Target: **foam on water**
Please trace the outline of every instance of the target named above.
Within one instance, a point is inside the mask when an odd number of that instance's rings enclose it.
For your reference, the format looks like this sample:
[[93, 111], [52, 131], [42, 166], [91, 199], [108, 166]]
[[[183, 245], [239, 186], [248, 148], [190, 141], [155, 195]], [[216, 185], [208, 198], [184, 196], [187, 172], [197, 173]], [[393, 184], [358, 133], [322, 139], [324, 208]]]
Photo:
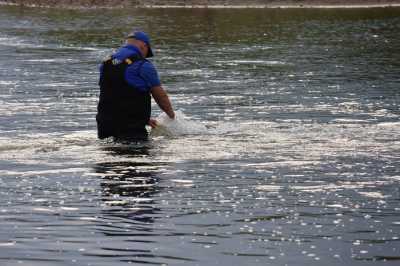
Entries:
[[41, 133], [33, 134], [25, 134], [17, 136], [11, 141], [10, 138], [4, 137], [0, 138], [0, 152], [9, 152], [25, 150], [46, 151], [54, 151], [64, 147], [79, 146], [89, 146], [94, 144], [97, 142], [96, 133], [93, 129], [86, 131], [72, 132], [68, 134], [39, 134]]
[[217, 63], [232, 64], [240, 65], [241, 64], [247, 64], [254, 65], [252, 64], [258, 65], [262, 65], [273, 66], [280, 65], [285, 66], [283, 65], [288, 65], [288, 63], [282, 61], [264, 60], [227, 60], [225, 61], [217, 61]]
[[216, 123], [213, 123], [209, 121], [197, 121], [193, 120], [185, 115], [182, 111], [179, 110], [175, 112], [176, 116], [174, 120], [170, 119], [165, 113], [161, 113], [156, 119], [158, 123], [156, 128], [151, 129], [151, 136], [154, 137], [162, 136], [169, 137], [175, 137], [189, 135], [199, 135], [197, 136], [206, 135], [218, 135], [220, 136], [228, 134], [242, 134], [249, 130], [252, 131], [255, 125], [253, 124], [249, 125], [245, 123], [235, 123], [224, 121], [220, 121]]
[[161, 113], [156, 119], [158, 123], [157, 127], [153, 128], [151, 131], [151, 136], [167, 136], [169, 137], [187, 135], [191, 135], [208, 134], [209, 132], [207, 128], [203, 123], [191, 120], [185, 116], [183, 112], [178, 110], [175, 113], [176, 116], [175, 119], [170, 119], [165, 113]]

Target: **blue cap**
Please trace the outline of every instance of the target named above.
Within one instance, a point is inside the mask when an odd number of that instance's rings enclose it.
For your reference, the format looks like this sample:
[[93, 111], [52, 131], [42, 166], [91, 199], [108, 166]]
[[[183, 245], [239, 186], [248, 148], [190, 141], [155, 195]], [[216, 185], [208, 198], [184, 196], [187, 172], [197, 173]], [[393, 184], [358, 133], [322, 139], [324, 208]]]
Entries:
[[141, 31], [136, 31], [131, 33], [126, 37], [129, 38], [133, 38], [144, 42], [148, 47], [148, 52], [146, 57], [152, 57], [153, 55], [153, 53], [150, 44], [150, 39], [146, 33]]

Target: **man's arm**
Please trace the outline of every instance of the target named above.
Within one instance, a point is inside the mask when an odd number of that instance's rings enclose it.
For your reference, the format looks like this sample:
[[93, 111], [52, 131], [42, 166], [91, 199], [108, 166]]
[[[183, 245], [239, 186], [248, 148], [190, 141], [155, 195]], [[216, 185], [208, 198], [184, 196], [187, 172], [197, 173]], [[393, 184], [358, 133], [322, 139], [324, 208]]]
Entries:
[[176, 118], [175, 117], [175, 114], [170, 101], [168, 95], [164, 89], [163, 90], [162, 86], [156, 86], [150, 89], [152, 90], [150, 91], [154, 99], [160, 108], [172, 119]]

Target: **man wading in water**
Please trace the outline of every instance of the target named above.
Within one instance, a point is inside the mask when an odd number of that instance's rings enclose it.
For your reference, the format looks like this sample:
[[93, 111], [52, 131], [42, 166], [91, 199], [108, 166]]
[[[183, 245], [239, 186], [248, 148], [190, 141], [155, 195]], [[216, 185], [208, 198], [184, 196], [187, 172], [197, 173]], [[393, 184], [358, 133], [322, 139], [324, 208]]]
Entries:
[[110, 57], [101, 64], [100, 71], [100, 94], [98, 106], [98, 112], [96, 118], [97, 122], [98, 136], [101, 139], [112, 137], [116, 140], [128, 141], [133, 140], [146, 140], [148, 136], [145, 126], [149, 125], [154, 128], [157, 124], [156, 120], [150, 118], [151, 114], [151, 94], [159, 107], [172, 119], [174, 120], [175, 114], [166, 91], [162, 88], [157, 71], [151, 62], [145, 59], [154, 55], [150, 46], [150, 40], [146, 33], [138, 31], [127, 36], [126, 44]]

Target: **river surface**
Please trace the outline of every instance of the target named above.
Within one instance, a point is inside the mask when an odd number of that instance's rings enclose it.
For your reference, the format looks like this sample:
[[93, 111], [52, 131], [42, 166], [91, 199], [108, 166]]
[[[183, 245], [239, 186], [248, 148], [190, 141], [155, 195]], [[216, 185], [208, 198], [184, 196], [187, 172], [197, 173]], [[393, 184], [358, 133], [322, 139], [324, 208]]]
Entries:
[[[37, 266], [60, 265], [290, 265], [399, 265], [400, 249], [400, 9], [264, 10], [67, 10], [9, 7], [2, 6], [0, 14], [0, 266], [21, 265]], [[157, 135], [144, 143], [120, 144], [97, 140], [95, 119], [98, 91], [98, 64], [122, 43], [123, 36], [133, 29], [143, 29], [152, 35], [155, 56], [153, 60], [176, 109], [187, 118], [182, 123], [186, 130], [174, 136]], [[153, 102], [153, 114], [156, 118], [161, 112]], [[195, 124], [208, 130], [196, 130]]]

